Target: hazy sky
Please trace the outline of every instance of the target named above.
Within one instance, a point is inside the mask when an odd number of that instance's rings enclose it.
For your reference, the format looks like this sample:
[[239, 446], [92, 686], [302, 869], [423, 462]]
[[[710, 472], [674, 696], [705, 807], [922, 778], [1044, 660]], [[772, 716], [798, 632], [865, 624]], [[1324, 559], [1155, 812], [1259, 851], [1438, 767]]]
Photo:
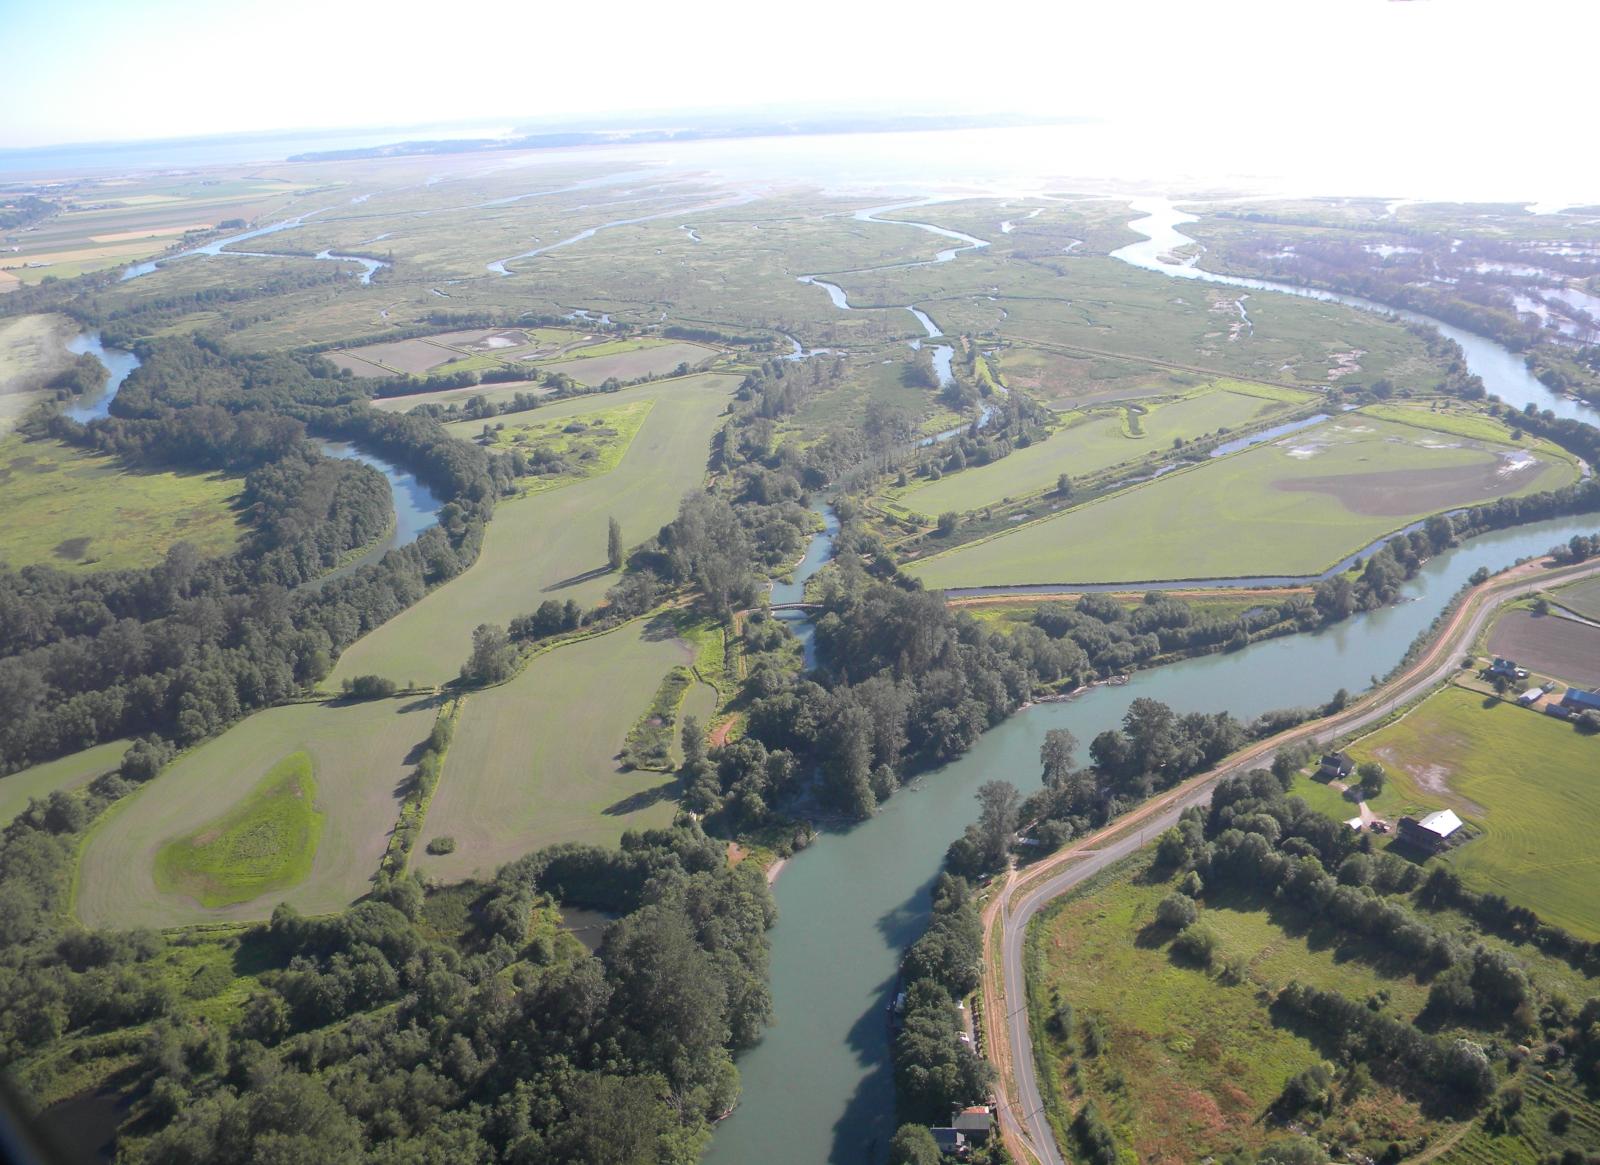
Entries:
[[1503, 170], [1537, 153], [1542, 165], [1570, 165], [1574, 185], [1595, 169], [1585, 144], [1593, 97], [1581, 61], [1600, 31], [1599, 3], [1544, 0], [1222, 0], [1146, 3], [1129, 0], [1045, 0], [1016, 4], [874, 2], [870, 0], [694, 0], [575, 4], [552, 0], [271, 0], [0, 0], [0, 35], [8, 51], [0, 147], [274, 129], [468, 121], [509, 126], [520, 118], [614, 111], [800, 102], [919, 104], [1110, 118], [1158, 144], [1165, 140], [1233, 155], [1363, 155], [1364, 168], [1414, 164], [1420, 154]]

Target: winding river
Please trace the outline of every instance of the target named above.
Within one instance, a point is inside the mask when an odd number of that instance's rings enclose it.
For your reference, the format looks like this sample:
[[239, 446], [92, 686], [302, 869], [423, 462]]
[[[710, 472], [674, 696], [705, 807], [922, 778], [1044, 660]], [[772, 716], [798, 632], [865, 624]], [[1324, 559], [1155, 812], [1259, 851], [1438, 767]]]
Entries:
[[[1340, 687], [1356, 693], [1389, 671], [1478, 567], [1496, 569], [1600, 526], [1591, 516], [1547, 521], [1481, 536], [1433, 559], [1403, 589], [1403, 601], [1315, 633], [1264, 641], [1236, 651], [1135, 674], [1126, 686], [1094, 688], [1070, 702], [1034, 705], [984, 735], [968, 755], [911, 783], [867, 822], [827, 831], [786, 865], [775, 889], [780, 914], [772, 935], [772, 988], [775, 1022], [761, 1044], [739, 1058], [744, 1098], [734, 1114], [719, 1126], [705, 1159], [711, 1165], [814, 1165], [818, 1162], [873, 1165], [884, 1160], [894, 1127], [892, 1070], [886, 1010], [902, 953], [925, 926], [931, 888], [948, 845], [976, 816], [975, 789], [986, 780], [1003, 776], [1027, 792], [1037, 780], [1039, 750], [1048, 729], [1068, 728], [1082, 741], [1119, 724], [1130, 702], [1139, 696], [1162, 700], [1181, 712], [1227, 710], [1243, 719], [1285, 705], [1324, 703]], [[1594, 420], [1596, 412], [1556, 397], [1534, 379], [1514, 355], [1484, 338], [1427, 320], [1462, 345], [1469, 365], [1501, 399], [1520, 406], [1531, 400], [1562, 415]], [[1117, 253], [1125, 261], [1186, 279], [1214, 276], [1161, 261], [1159, 256], [1188, 241], [1175, 231], [1158, 239], [1154, 214], [1134, 226], [1150, 239]], [[1411, 318], [1328, 293], [1215, 277], [1217, 282], [1310, 296]], [[830, 531], [815, 538], [805, 560], [820, 567], [831, 551]], [[774, 590], [775, 601], [794, 601], [795, 592]]]
[[[358, 460], [380, 471], [389, 483], [396, 519], [389, 536], [368, 549], [353, 561], [314, 581], [318, 585], [352, 572], [364, 563], [378, 560], [389, 550], [413, 543], [425, 529], [437, 524], [443, 503], [428, 487], [393, 462], [344, 442], [317, 440], [320, 450], [329, 457]], [[99, 392], [63, 409], [65, 415], [83, 424], [109, 416], [110, 406], [126, 379], [141, 363], [133, 352], [104, 344], [97, 329], [80, 332], [66, 346], [72, 353], [94, 355], [109, 371], [105, 387]]]

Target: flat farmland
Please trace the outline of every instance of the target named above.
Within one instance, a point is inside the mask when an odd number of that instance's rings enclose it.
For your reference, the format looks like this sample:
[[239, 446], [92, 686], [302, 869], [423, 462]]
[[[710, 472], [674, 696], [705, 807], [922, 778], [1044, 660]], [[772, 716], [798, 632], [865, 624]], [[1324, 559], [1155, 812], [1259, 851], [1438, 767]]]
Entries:
[[693, 343], [674, 342], [665, 344], [652, 344], [624, 352], [576, 359], [545, 365], [545, 370], [565, 374], [585, 385], [597, 385], [613, 377], [624, 382], [650, 375], [658, 376], [671, 372], [682, 362], [693, 368], [718, 354], [716, 349]]
[[1429, 514], [1494, 498], [1560, 487], [1576, 479], [1576, 466], [1547, 447], [1499, 445], [1353, 413], [1300, 432], [1148, 483], [1000, 535], [907, 566], [930, 587], [1039, 583], [1118, 582], [1316, 574], [1383, 535]]
[[[630, 727], [649, 706], [660, 681], [673, 666], [692, 663], [693, 651], [675, 635], [669, 622], [632, 623], [613, 632], [544, 653], [511, 682], [467, 697], [412, 864], [426, 876], [446, 880], [491, 875], [501, 864], [544, 845], [566, 840], [614, 845], [624, 830], [668, 825], [676, 809], [675, 777], [653, 771], [621, 772], [617, 756]], [[426, 842], [441, 835], [453, 838], [457, 848], [449, 855], [427, 855]]]
[[454, 677], [468, 654], [472, 630], [480, 623], [505, 624], [550, 598], [593, 604], [615, 580], [605, 572], [608, 517], [616, 516], [628, 545], [643, 541], [675, 516], [683, 494], [701, 485], [705, 475], [711, 434], [739, 379], [728, 375], [709, 374], [592, 397], [563, 401], [531, 414], [543, 422], [652, 398], [653, 408], [614, 470], [557, 489], [499, 505], [487, 527], [480, 556], [471, 568], [350, 647], [341, 658], [329, 682], [368, 673], [434, 684]]
[[1600, 827], [1600, 739], [1581, 735], [1568, 723], [1500, 701], [1487, 704], [1480, 694], [1451, 686], [1433, 696], [1398, 721], [1353, 744], [1348, 750], [1357, 761], [1375, 760], [1384, 765], [1391, 779], [1372, 808], [1391, 819], [1403, 814], [1450, 807], [1484, 833], [1442, 857], [1473, 889], [1493, 891], [1588, 939], [1600, 938], [1600, 899], [1593, 893], [1600, 859], [1592, 838]]
[[1600, 579], [1591, 579], [1569, 585], [1555, 592], [1555, 597], [1565, 606], [1579, 614], [1596, 621], [1600, 621]]
[[1515, 660], [1519, 665], [1544, 676], [1554, 677], [1585, 688], [1600, 686], [1600, 629], [1553, 615], [1539, 616], [1527, 611], [1513, 610], [1502, 615], [1491, 630], [1487, 645], [1493, 654]]
[[53, 440], [26, 441], [14, 434], [0, 440], [0, 509], [7, 515], [0, 529], [0, 559], [17, 568], [42, 563], [63, 568], [107, 569], [146, 566], [158, 561], [178, 541], [188, 541], [205, 556], [229, 552], [237, 545], [242, 529], [235, 505], [244, 485], [241, 479], [218, 474], [153, 472], [125, 468], [116, 458], [79, 449]]
[[[186, 754], [134, 794], [118, 803], [87, 837], [81, 855], [73, 910], [88, 926], [171, 926], [213, 921], [263, 920], [281, 900], [308, 914], [340, 910], [368, 889], [398, 815], [399, 791], [410, 770], [407, 758], [432, 730], [435, 712], [432, 700], [403, 698], [352, 704], [298, 704], [261, 711]], [[287, 890], [208, 910], [186, 894], [162, 891], [157, 880], [157, 859], [164, 846], [239, 811], [271, 770], [296, 752], [309, 754], [316, 788], [315, 809], [323, 815], [321, 835], [308, 877]]]
[[1006, 383], [1053, 409], [1068, 410], [1088, 405], [1163, 396], [1201, 386], [1206, 378], [1201, 374], [1163, 368], [1155, 364], [1087, 354], [1073, 354], [1017, 344], [1005, 347], [999, 354], [1000, 371]]
[[[1261, 422], [1315, 398], [1309, 393], [1221, 381], [1217, 386], [1163, 403], [1151, 401], [1137, 406], [1131, 415], [1125, 410], [1087, 414], [1044, 440], [982, 467], [973, 467], [912, 488], [897, 498], [904, 506], [929, 516], [949, 510], [963, 512], [1051, 489], [1062, 472], [1077, 478], [1153, 452], [1171, 451], [1174, 439], [1190, 440], [1225, 429]], [[1133, 436], [1132, 425], [1137, 424], [1140, 432]]]
[[54, 791], [74, 789], [118, 768], [129, 741], [121, 740], [100, 745], [16, 772], [0, 778], [0, 829], [8, 824], [25, 809], [31, 798], [44, 798]]

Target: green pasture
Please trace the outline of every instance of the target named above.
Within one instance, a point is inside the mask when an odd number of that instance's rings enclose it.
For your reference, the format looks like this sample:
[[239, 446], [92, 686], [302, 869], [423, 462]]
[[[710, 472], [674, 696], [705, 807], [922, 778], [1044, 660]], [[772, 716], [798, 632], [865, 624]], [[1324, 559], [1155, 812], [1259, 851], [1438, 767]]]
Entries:
[[[293, 704], [258, 712], [181, 756], [154, 779], [117, 804], [96, 824], [83, 844], [75, 886], [74, 912], [85, 925], [112, 927], [185, 925], [208, 921], [265, 919], [281, 900], [308, 914], [338, 910], [366, 892], [383, 854], [414, 759], [410, 754], [432, 731], [435, 710], [430, 699], [400, 698], [360, 703]], [[321, 836], [307, 875], [292, 887], [209, 908], [162, 880], [183, 868], [161, 854], [174, 840], [201, 837], [225, 822], [234, 827], [234, 815], [261, 804], [263, 780], [288, 756], [305, 753], [315, 775], [315, 809], [322, 814]], [[210, 852], [196, 861], [218, 861]]]
[[[667, 825], [676, 809], [675, 777], [658, 772], [621, 770], [620, 753], [631, 726], [651, 704], [666, 674], [692, 660], [692, 650], [679, 638], [669, 618], [634, 623], [539, 655], [511, 682], [466, 696], [441, 779], [413, 856], [413, 866], [425, 876], [445, 880], [491, 875], [502, 863], [559, 840], [614, 844], [624, 830]], [[453, 854], [427, 854], [427, 842], [442, 835], [456, 839]]]
[[117, 458], [81, 450], [53, 440], [26, 440], [14, 434], [0, 440], [0, 511], [6, 515], [0, 526], [0, 559], [14, 568], [41, 563], [62, 568], [120, 569], [147, 566], [159, 561], [174, 543], [187, 540], [205, 556], [227, 553], [237, 545], [242, 530], [235, 504], [242, 490], [242, 480], [212, 473], [153, 472], [125, 467]]
[[614, 470], [564, 487], [499, 505], [487, 528], [479, 557], [472, 567], [351, 646], [341, 658], [329, 682], [335, 685], [345, 678], [374, 672], [404, 682], [438, 683], [456, 676], [469, 651], [472, 631], [480, 623], [508, 624], [514, 616], [532, 611], [547, 598], [593, 605], [617, 579], [606, 570], [607, 522], [614, 515], [629, 546], [644, 541], [675, 516], [683, 495], [703, 482], [712, 432], [738, 380], [732, 376], [710, 374], [629, 389], [602, 399], [576, 398], [536, 411], [540, 423], [651, 398], [655, 404]]
[[315, 808], [316, 786], [311, 757], [301, 750], [275, 764], [248, 795], [226, 813], [184, 837], [165, 844], [156, 857], [155, 882], [163, 892], [188, 895], [207, 908], [227, 906], [291, 888], [309, 876], [320, 838], [324, 816]]
[[662, 376], [672, 372], [683, 362], [694, 368], [717, 354], [715, 350], [701, 345], [682, 342], [662, 343], [642, 340], [610, 341], [574, 353], [578, 358], [541, 365], [546, 371], [563, 373], [586, 385], [599, 385], [612, 377], [625, 382], [648, 376]]
[[[1385, 989], [1395, 1014], [1409, 1019], [1423, 1008], [1427, 986], [1404, 974], [1381, 972], [1327, 941], [1328, 937], [1271, 913], [1253, 900], [1207, 902], [1200, 919], [1219, 936], [1217, 964], [1236, 957], [1247, 969], [1243, 982], [1227, 986], [1214, 974], [1173, 959], [1168, 948], [1171, 935], [1154, 925], [1156, 905], [1174, 885], [1148, 868], [1148, 858], [1136, 858], [1050, 909], [1031, 927], [1029, 937], [1029, 992], [1037, 1007], [1054, 992], [1074, 1009], [1076, 1049], [1083, 1049], [1082, 1024], [1097, 1023], [1106, 1035], [1099, 1056], [1073, 1055], [1053, 1032], [1036, 1052], [1058, 1082], [1069, 1080], [1068, 1064], [1077, 1060], [1076, 1086], [1066, 1101], [1073, 1108], [1092, 1098], [1140, 1161], [1196, 1161], [1237, 1147], [1258, 1148], [1276, 1133], [1261, 1117], [1292, 1075], [1322, 1059], [1314, 1044], [1273, 1021], [1270, 994], [1293, 979], [1361, 999]], [[1425, 1125], [1415, 1105], [1382, 1088], [1364, 1102], [1370, 1112], [1417, 1132]]]
[[100, 745], [19, 771], [7, 776], [0, 776], [0, 829], [8, 824], [25, 809], [31, 799], [47, 797], [57, 790], [68, 791], [86, 784], [98, 777], [117, 770], [130, 741], [120, 740]]
[[[475, 441], [499, 452], [518, 450], [531, 455], [536, 452], [560, 457], [565, 471], [525, 478], [521, 483], [523, 497], [613, 471], [621, 461], [655, 404], [654, 399], [638, 399], [613, 407], [597, 407], [591, 412], [552, 417], [543, 409], [487, 420], [454, 422], [445, 427], [453, 436]], [[599, 403], [608, 400], [610, 395], [592, 398]], [[486, 428], [490, 434], [486, 440], [483, 435]]]
[[[1126, 582], [1171, 579], [1315, 574], [1383, 535], [1428, 514], [1511, 493], [1524, 494], [1569, 484], [1577, 475], [1572, 461], [1549, 451], [1518, 451], [1534, 459], [1534, 468], [1503, 484], [1496, 476], [1497, 448], [1470, 446], [1428, 430], [1351, 414], [1322, 425], [1128, 489], [1112, 496], [906, 566], [931, 587], [1040, 583]], [[1370, 512], [1354, 510], [1343, 496], [1360, 496]], [[1474, 474], [1473, 481], [1456, 483], [1457, 472]]]
[[1170, 452], [1175, 440], [1187, 442], [1209, 434], [1263, 422], [1314, 397], [1290, 390], [1222, 381], [1169, 402], [1148, 401], [1114, 410], [1075, 414], [1045, 440], [1016, 451], [988, 465], [969, 468], [910, 488], [897, 499], [910, 509], [931, 517], [949, 510], [963, 512], [1053, 489], [1061, 472], [1078, 478], [1151, 453]]
[[1443, 858], [1470, 886], [1498, 894], [1587, 939], [1600, 938], [1600, 899], [1594, 894], [1600, 859], [1591, 838], [1600, 826], [1600, 739], [1581, 735], [1569, 724], [1537, 712], [1453, 687], [1439, 692], [1395, 723], [1357, 742], [1348, 750], [1358, 761], [1377, 760], [1389, 772], [1388, 786], [1371, 807], [1390, 818], [1450, 807], [1483, 833]]

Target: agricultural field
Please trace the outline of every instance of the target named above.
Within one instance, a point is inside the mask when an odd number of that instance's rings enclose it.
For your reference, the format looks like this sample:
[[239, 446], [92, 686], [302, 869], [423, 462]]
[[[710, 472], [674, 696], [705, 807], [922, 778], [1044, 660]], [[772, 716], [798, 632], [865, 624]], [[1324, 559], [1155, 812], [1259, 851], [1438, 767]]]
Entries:
[[1114, 409], [1070, 414], [1050, 437], [984, 466], [972, 467], [931, 482], [917, 484], [897, 496], [900, 504], [930, 517], [949, 510], [964, 512], [1052, 489], [1062, 472], [1077, 478], [1145, 455], [1171, 451], [1175, 441], [1190, 442], [1200, 437], [1261, 424], [1315, 398], [1312, 394], [1233, 381], [1222, 381], [1169, 401], [1143, 401]]
[[[967, 597], [949, 600], [949, 605], [997, 630], [1011, 630], [1018, 626], [1031, 624], [1039, 607], [1045, 603], [1074, 604], [1082, 597], [1082, 592], [1068, 592], [1055, 595], [1034, 594]], [[1183, 601], [1196, 616], [1206, 615], [1222, 619], [1234, 618], [1267, 602], [1280, 603], [1298, 593], [1310, 593], [1292, 588], [1272, 588], [1268, 590], [1225, 588], [1212, 590], [1162, 592], [1165, 596]], [[1130, 611], [1143, 604], [1144, 592], [1130, 591], [1111, 595]]]
[[[1027, 954], [1030, 998], [1037, 1016], [1070, 1005], [1071, 1039], [1050, 1023], [1034, 1026], [1043, 1084], [1060, 1129], [1086, 1100], [1093, 1100], [1122, 1145], [1150, 1165], [1185, 1165], [1238, 1148], [1259, 1149], [1287, 1132], [1268, 1116], [1291, 1076], [1324, 1061], [1325, 1050], [1296, 1025], [1281, 1023], [1273, 998], [1290, 981], [1342, 994], [1402, 1021], [1425, 1011], [1431, 980], [1405, 960], [1269, 898], [1231, 891], [1202, 894], [1200, 920], [1218, 939], [1212, 967], [1237, 967], [1239, 978], [1180, 959], [1171, 949], [1172, 933], [1156, 922], [1156, 907], [1175, 882], [1151, 867], [1148, 850], [1089, 882], [1047, 910], [1031, 927]], [[1524, 1093], [1523, 1135], [1453, 1118], [1371, 1077], [1358, 1094], [1342, 1088], [1318, 1135], [1378, 1160], [1392, 1142], [1445, 1165], [1490, 1162], [1538, 1165], [1541, 1151], [1560, 1148], [1564, 1138], [1550, 1131], [1550, 1117], [1559, 1107], [1569, 1110], [1573, 1142], [1592, 1135], [1600, 1113], [1569, 1077], [1552, 1072], [1525, 1072], [1515, 1079]], [[1530, 946], [1509, 947], [1451, 911], [1428, 911], [1422, 921], [1515, 957], [1540, 992], [1578, 998], [1594, 993], [1592, 981]], [[1487, 1033], [1466, 1027], [1456, 1030], [1481, 1043]]]
[[14, 434], [0, 439], [0, 509], [6, 516], [0, 531], [0, 559], [15, 568], [41, 563], [68, 569], [116, 569], [143, 566], [159, 561], [174, 543], [188, 541], [203, 555], [225, 554], [238, 544], [242, 530], [236, 504], [244, 486], [242, 480], [213, 473], [152, 472], [124, 467], [116, 457], [84, 451], [51, 439], [27, 441]]
[[703, 482], [714, 427], [738, 381], [729, 375], [709, 374], [624, 390], [604, 397], [603, 404], [587, 397], [560, 402], [533, 413], [541, 423], [649, 399], [655, 402], [626, 453], [612, 471], [497, 507], [475, 565], [351, 646], [340, 659], [330, 682], [369, 673], [435, 684], [454, 677], [468, 654], [472, 629], [482, 622], [506, 625], [513, 617], [533, 611], [546, 597], [592, 605], [615, 580], [606, 571], [607, 521], [615, 516], [628, 546], [643, 541], [675, 516], [683, 494]]
[[1585, 938], [1600, 939], [1600, 901], [1593, 892], [1600, 864], [1592, 839], [1600, 823], [1600, 739], [1580, 735], [1569, 723], [1452, 686], [1435, 695], [1395, 723], [1352, 744], [1347, 751], [1359, 762], [1377, 760], [1390, 775], [1384, 792], [1369, 805], [1392, 821], [1404, 814], [1450, 807], [1483, 834], [1433, 861], [1446, 861], [1472, 888], [1496, 893]]
[[1577, 472], [1569, 457], [1541, 444], [1490, 443], [1421, 427], [1427, 413], [1409, 425], [1354, 413], [1154, 481], [906, 567], [931, 587], [1041, 583], [1123, 582], [1222, 577], [1315, 575], [1384, 535], [1428, 514], [1494, 498], [1556, 488], [1575, 480]]
[[1600, 687], [1600, 629], [1552, 614], [1541, 616], [1521, 609], [1505, 612], [1497, 621], [1488, 636], [1488, 649], [1492, 654], [1505, 657], [1534, 672], [1586, 688]]
[[452, 405], [463, 407], [474, 398], [482, 398], [485, 402], [497, 405], [511, 400], [519, 394], [545, 397], [553, 394], [556, 389], [538, 385], [531, 381], [512, 381], [462, 387], [432, 392], [422, 392], [396, 396], [372, 398], [370, 406], [378, 411], [405, 413], [422, 404], [436, 404], [447, 408]]
[[568, 375], [582, 384], [593, 386], [613, 377], [624, 382], [650, 376], [661, 376], [670, 373], [681, 364], [687, 364], [692, 369], [717, 355], [716, 350], [702, 345], [682, 342], [665, 343], [630, 341], [631, 350], [584, 355], [580, 358], [544, 365], [545, 370]]
[[[432, 730], [435, 712], [431, 699], [399, 698], [361, 703], [295, 704], [258, 712], [184, 755], [132, 795], [117, 803], [89, 834], [80, 857], [74, 904], [75, 915], [88, 926], [171, 926], [211, 921], [264, 919], [281, 900], [308, 914], [338, 910], [367, 891], [398, 815], [400, 790], [410, 771], [411, 754]], [[315, 785], [314, 811], [322, 815], [321, 833], [308, 874], [291, 887], [208, 909], [169, 879], [173, 869], [161, 856], [169, 844], [217, 829], [221, 839], [263, 810], [262, 783], [274, 768], [299, 752], [307, 755]], [[234, 869], [219, 885], [233, 891], [243, 884]], [[195, 859], [202, 866], [210, 854]]]
[[156, 859], [156, 884], [165, 893], [186, 895], [208, 908], [229, 906], [293, 888], [309, 875], [320, 839], [323, 816], [315, 807], [317, 789], [311, 757], [301, 750], [274, 765], [245, 799], [217, 819], [162, 847]]
[[472, 440], [498, 452], [516, 449], [556, 470], [523, 480], [523, 495], [537, 493], [615, 470], [656, 404], [653, 398], [641, 398], [609, 408], [602, 403], [611, 400], [611, 393], [594, 398], [592, 411], [549, 418], [545, 409], [513, 414], [493, 420], [453, 422], [445, 428], [459, 439]]
[[[618, 630], [543, 653], [507, 684], [468, 695], [412, 863], [424, 876], [449, 880], [490, 875], [503, 863], [552, 842], [573, 841], [614, 844], [624, 830], [667, 825], [675, 812], [675, 777], [653, 771], [622, 772], [619, 755], [631, 726], [649, 708], [659, 685], [673, 666], [691, 663], [693, 654], [667, 619], [627, 624]], [[453, 854], [427, 854], [427, 843], [441, 836], [455, 839]]]
[[1575, 613], [1600, 623], [1600, 579], [1590, 579], [1562, 587], [1554, 593], [1554, 597], [1559, 603]]
[[0, 776], [0, 829], [9, 823], [26, 808], [32, 798], [47, 798], [51, 792], [73, 790], [117, 769], [130, 742], [125, 739], [103, 744], [4, 776]]
[[[1119, 874], [1061, 900], [1034, 923], [1029, 936], [1029, 992], [1036, 1000], [1054, 996], [1071, 1005], [1076, 1020], [1102, 1032], [1099, 1055], [1071, 1054], [1058, 1036], [1035, 1052], [1065, 1089], [1055, 1099], [1073, 1109], [1091, 1098], [1143, 1163], [1185, 1165], [1236, 1147], [1260, 1148], [1277, 1133], [1262, 1117], [1291, 1076], [1323, 1059], [1313, 1042], [1276, 1022], [1264, 996], [1293, 979], [1359, 999], [1387, 990], [1395, 1014], [1414, 1015], [1425, 1005], [1427, 986], [1408, 976], [1380, 972], [1362, 962], [1347, 959], [1322, 936], [1295, 925], [1281, 925], [1255, 901], [1234, 899], [1206, 903], [1202, 918], [1219, 936], [1218, 963], [1237, 957], [1249, 968], [1245, 980], [1233, 986], [1172, 956], [1155, 923], [1155, 907], [1173, 886], [1147, 866], [1148, 857], [1121, 867]], [[1355, 1105], [1354, 1115], [1402, 1141], [1427, 1130], [1427, 1123], [1414, 1103], [1382, 1087]], [[1087, 1032], [1074, 1032], [1074, 1046], [1082, 1049]], [[1076, 1060], [1076, 1084], [1068, 1068]]]

